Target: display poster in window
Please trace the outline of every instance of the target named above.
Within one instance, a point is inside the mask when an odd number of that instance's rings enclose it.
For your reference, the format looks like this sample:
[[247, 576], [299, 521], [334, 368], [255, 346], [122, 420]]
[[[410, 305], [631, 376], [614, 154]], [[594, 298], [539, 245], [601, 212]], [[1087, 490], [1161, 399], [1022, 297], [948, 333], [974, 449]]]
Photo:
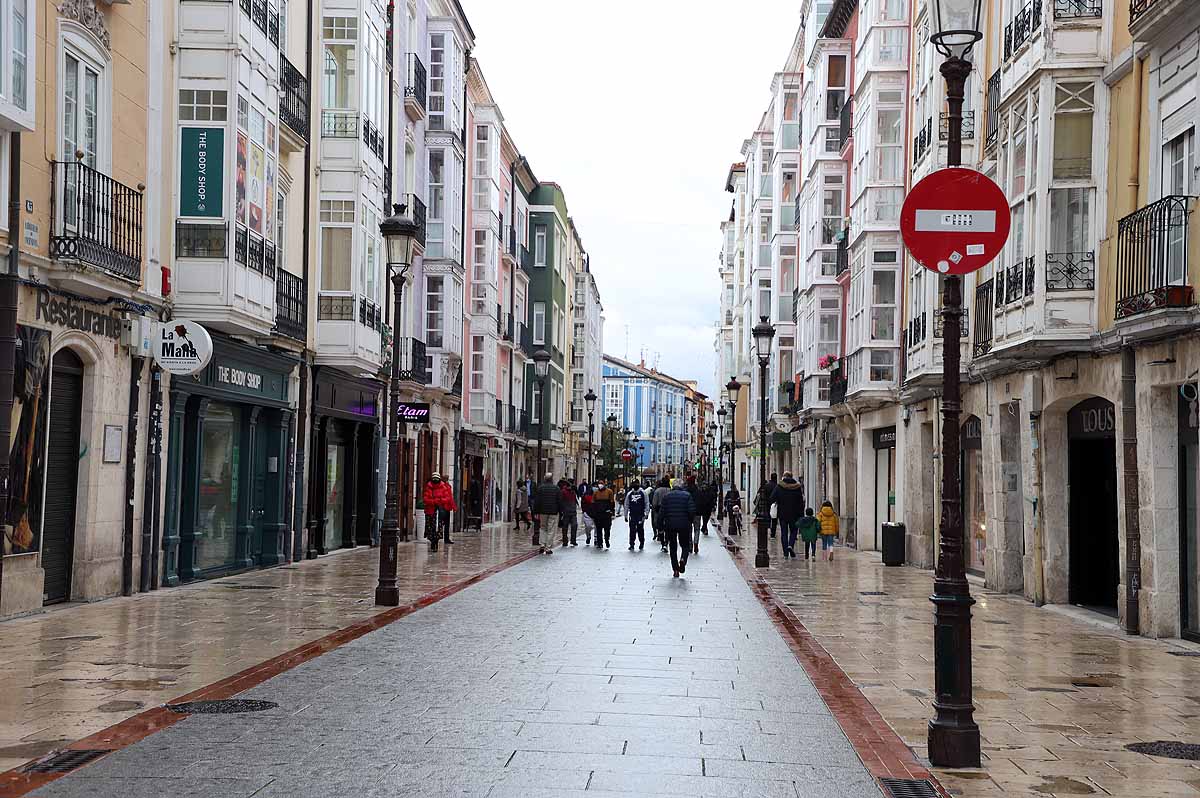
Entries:
[[184, 217], [224, 218], [223, 196], [224, 176], [224, 129], [219, 127], [184, 127], [181, 132], [180, 175], [180, 215]]
[[235, 220], [242, 225], [246, 224], [247, 214], [247, 183], [248, 161], [248, 140], [245, 132], [239, 132], [237, 138], [237, 156], [236, 197]]
[[264, 197], [265, 177], [265, 153], [262, 147], [252, 143], [250, 154], [249, 189], [249, 228], [260, 236], [263, 232]]
[[18, 324], [17, 336], [18, 340], [14, 379], [13, 412], [14, 423], [10, 440], [10, 492], [6, 515], [6, 528], [3, 541], [3, 555], [37, 552], [40, 542], [43, 507], [50, 354], [50, 331]]
[[274, 227], [274, 214], [275, 178], [276, 162], [271, 159], [267, 159], [266, 164], [266, 181], [264, 203], [265, 201], [265, 216], [264, 235], [269, 239]]

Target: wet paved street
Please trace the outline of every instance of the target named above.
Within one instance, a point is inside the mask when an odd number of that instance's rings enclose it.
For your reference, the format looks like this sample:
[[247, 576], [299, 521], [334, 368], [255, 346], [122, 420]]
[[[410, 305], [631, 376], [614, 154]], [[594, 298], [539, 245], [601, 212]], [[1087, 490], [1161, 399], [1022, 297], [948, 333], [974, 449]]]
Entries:
[[682, 579], [672, 579], [665, 556], [652, 546], [632, 554], [622, 544], [624, 524], [617, 522], [610, 552], [581, 547], [528, 560], [263, 683], [240, 696], [276, 702], [275, 710], [241, 715], [193, 716], [34, 792], [39, 796], [288, 796], [511, 796], [634, 795], [879, 797], [878, 788], [726, 551], [710, 535]]

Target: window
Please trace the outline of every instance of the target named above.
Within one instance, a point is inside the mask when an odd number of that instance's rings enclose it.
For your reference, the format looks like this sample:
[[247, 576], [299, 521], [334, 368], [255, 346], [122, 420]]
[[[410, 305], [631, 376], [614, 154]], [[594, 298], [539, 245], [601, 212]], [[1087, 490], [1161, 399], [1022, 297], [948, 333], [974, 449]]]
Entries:
[[834, 353], [840, 342], [839, 334], [840, 326], [840, 315], [836, 312], [823, 312], [819, 315], [818, 332], [818, 342], [823, 348], [822, 354]]
[[1010, 154], [1009, 187], [1010, 196], [1023, 194], [1026, 189], [1026, 171], [1027, 155], [1026, 122], [1024, 101], [1012, 109], [1011, 124], [1013, 134]]
[[869, 380], [877, 382], [881, 381], [888, 382], [895, 381], [895, 350], [870, 350], [870, 363]]
[[536, 424], [540, 424], [541, 420], [542, 398], [542, 383], [535, 379], [532, 383], [532, 396], [531, 421]]
[[355, 202], [351, 200], [320, 200], [321, 241], [321, 279], [320, 290], [325, 291], [348, 292], [352, 290], [352, 280], [351, 263], [353, 256], [353, 227], [355, 216]]
[[440, 257], [445, 249], [443, 243], [447, 210], [445, 203], [446, 177], [445, 170], [445, 149], [430, 149], [428, 155], [427, 252], [429, 257]]
[[[876, 114], [876, 147], [875, 180], [882, 182], [898, 182], [903, 179], [904, 159], [903, 122], [903, 111], [898, 108], [880, 108]], [[882, 103], [882, 92], [879, 99]]]
[[470, 385], [470, 391], [482, 391], [484, 387], [484, 337], [480, 335], [471, 336]]
[[838, 121], [845, 98], [847, 85], [847, 57], [843, 55], [833, 55], [828, 58], [828, 87], [826, 93], [826, 121]]
[[837, 275], [837, 255], [836, 251], [826, 250], [821, 252], [821, 276], [831, 277]]
[[821, 245], [832, 245], [836, 243], [842, 231], [843, 211], [843, 194], [840, 188], [836, 189], [824, 188], [823, 193], [823, 203], [822, 207], [823, 219]]
[[438, 131], [446, 129], [445, 115], [446, 89], [446, 34], [440, 33], [430, 34], [430, 62], [428, 76], [428, 104], [429, 116], [428, 129]]
[[547, 261], [547, 229], [545, 225], [537, 225], [535, 228], [535, 233], [534, 262], [535, 266], [545, 266]]
[[533, 343], [536, 345], [544, 345], [546, 341], [546, 304], [543, 302], [535, 302], [533, 305]]
[[758, 280], [758, 307], [755, 316], [771, 316], [771, 312], [770, 308], [771, 302], [771, 280]]
[[837, 127], [825, 127], [825, 142], [824, 151], [827, 153], [839, 153], [841, 149], [840, 129]]
[[1057, 253], [1079, 253], [1092, 251], [1090, 232], [1090, 200], [1091, 188], [1053, 188], [1050, 193], [1050, 218], [1053, 222], [1050, 226], [1049, 234], [1051, 239], [1050, 251]]
[[427, 346], [434, 348], [442, 348], [445, 342], [444, 331], [446, 308], [444, 287], [445, 289], [444, 277], [440, 275], [428, 275], [426, 279], [425, 328], [425, 338]]
[[887, 223], [898, 222], [903, 199], [903, 190], [898, 188], [882, 188], [875, 190], [876, 194], [873, 221], [880, 223]]
[[1094, 86], [1090, 83], [1064, 83], [1055, 85], [1055, 109], [1052, 177], [1056, 180], [1089, 180], [1092, 176], [1092, 132], [1094, 108]]
[[473, 230], [472, 260], [473, 264], [473, 281], [477, 283], [489, 282], [491, 276], [488, 267], [489, 256], [488, 239], [488, 230]]
[[905, 13], [907, 6], [906, 0], [878, 0], [879, 12], [880, 21], [903, 21], [905, 18]]
[[890, 64], [897, 64], [904, 61], [904, 46], [907, 29], [898, 27], [890, 27], [878, 29], [879, 42], [878, 47], [878, 59], [881, 63]]
[[12, 0], [12, 19], [10, 44], [12, 51], [12, 100], [14, 105], [23, 110], [28, 110], [28, 57], [29, 37], [28, 0]]
[[184, 121], [227, 121], [227, 92], [222, 90], [179, 89], [179, 120]]
[[873, 270], [872, 278], [871, 339], [877, 341], [891, 341], [895, 339], [896, 325], [896, 272], [889, 270]]
[[281, 267], [286, 262], [285, 257], [287, 202], [287, 194], [281, 191], [277, 194], [275, 220], [276, 224], [275, 237], [275, 243], [277, 251], [276, 262]]
[[491, 210], [491, 204], [490, 177], [491, 173], [490, 158], [490, 131], [488, 125], [477, 125], [474, 157], [473, 198], [473, 205], [475, 210]]
[[353, 17], [324, 17], [322, 29], [324, 41], [323, 70], [323, 107], [327, 109], [354, 109], [356, 63], [357, 19]]
[[63, 128], [62, 135], [64, 159], [75, 160], [77, 154], [82, 153], [81, 162], [89, 167], [98, 168], [99, 137], [100, 131], [98, 120], [100, 114], [102, 66], [72, 48], [68, 48], [64, 54], [64, 73], [62, 103]]
[[1194, 128], [1189, 128], [1170, 140], [1163, 148], [1163, 196], [1195, 195], [1194, 185], [1195, 163], [1195, 139]]

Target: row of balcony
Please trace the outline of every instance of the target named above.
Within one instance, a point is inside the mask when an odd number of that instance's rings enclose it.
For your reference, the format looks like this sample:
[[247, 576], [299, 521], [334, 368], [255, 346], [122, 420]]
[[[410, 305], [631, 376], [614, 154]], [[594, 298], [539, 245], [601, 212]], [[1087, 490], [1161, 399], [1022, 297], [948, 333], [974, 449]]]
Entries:
[[1031, 0], [1022, 7], [1005, 27], [1004, 46], [1004, 61], [1009, 61], [1024, 45], [1041, 26], [1042, 20], [1043, 0]]
[[280, 95], [279, 114], [280, 122], [298, 135], [306, 143], [310, 134], [310, 90], [307, 78], [281, 53], [280, 58]]
[[913, 153], [914, 151], [913, 161], [914, 165], [919, 164], [930, 149], [932, 144], [932, 136], [933, 132], [932, 117], [929, 117], [914, 138]]
[[840, 123], [839, 136], [839, 152], [844, 150], [847, 143], [852, 136], [853, 125], [852, 116], [852, 101], [846, 101], [841, 108], [839, 119]]
[[269, 40], [274, 46], [278, 47], [279, 43], [280, 20], [278, 11], [265, 0], [241, 0], [240, 6], [243, 11]]

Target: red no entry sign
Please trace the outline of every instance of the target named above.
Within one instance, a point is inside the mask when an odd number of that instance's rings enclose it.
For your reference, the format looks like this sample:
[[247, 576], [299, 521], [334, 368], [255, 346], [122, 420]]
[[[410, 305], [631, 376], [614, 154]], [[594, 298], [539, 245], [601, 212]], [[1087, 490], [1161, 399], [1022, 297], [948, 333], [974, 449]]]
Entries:
[[903, 240], [911, 256], [925, 268], [940, 274], [965, 275], [980, 269], [999, 255], [1009, 235], [1011, 221], [1007, 199], [1002, 191], [991, 179], [974, 170], [956, 167], [938, 170], [921, 180], [909, 193], [902, 207], [900, 223]]
[[633, 452], [629, 449], [625, 449], [621, 451], [621, 456], [623, 460], [628, 461], [633, 458]]

